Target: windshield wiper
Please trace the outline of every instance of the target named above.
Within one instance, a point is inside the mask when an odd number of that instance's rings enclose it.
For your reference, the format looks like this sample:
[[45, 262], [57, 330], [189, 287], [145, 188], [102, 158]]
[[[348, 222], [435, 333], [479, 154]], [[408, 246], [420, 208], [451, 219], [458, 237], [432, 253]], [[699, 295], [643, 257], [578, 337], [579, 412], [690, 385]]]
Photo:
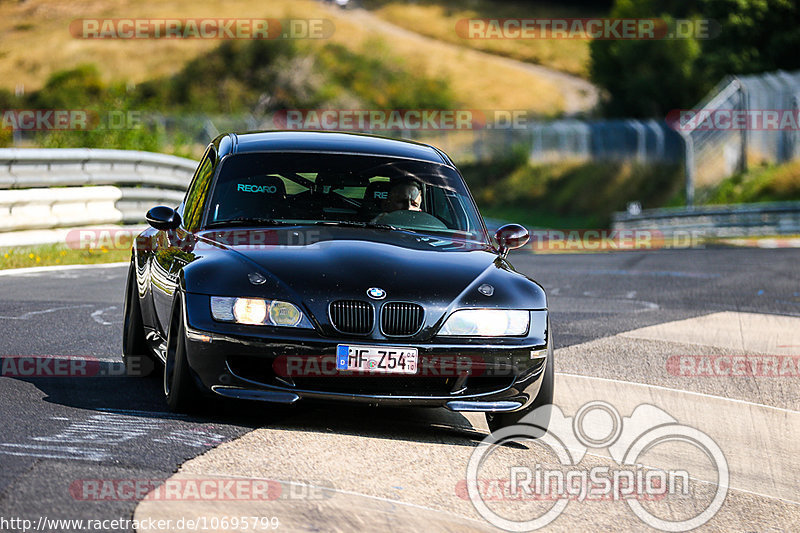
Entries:
[[352, 227], [356, 227], [374, 229], [394, 230], [398, 230], [397, 227], [387, 224], [367, 222], [349, 221], [320, 221], [313, 223], [316, 225], [339, 226]]
[[252, 217], [236, 217], [236, 218], [212, 222], [206, 225], [206, 228], [209, 228], [225, 226], [250, 226], [254, 225], [261, 226], [292, 226], [297, 224], [275, 219]]

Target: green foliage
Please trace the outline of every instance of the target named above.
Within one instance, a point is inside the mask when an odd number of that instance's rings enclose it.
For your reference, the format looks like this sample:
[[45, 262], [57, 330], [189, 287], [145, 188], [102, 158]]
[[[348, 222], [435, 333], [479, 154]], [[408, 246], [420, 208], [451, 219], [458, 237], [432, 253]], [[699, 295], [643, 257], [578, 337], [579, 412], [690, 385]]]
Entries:
[[227, 113], [243, 112], [254, 109], [263, 93], [272, 97], [274, 107], [299, 105], [297, 95], [303, 91], [289, 91], [280, 84], [283, 68], [291, 67], [291, 60], [300, 54], [293, 41], [278, 39], [274, 40], [227, 41], [213, 51], [187, 63], [180, 72], [170, 78], [152, 80], [140, 85], [136, 90], [136, 98], [143, 107], [162, 111], [169, 109], [186, 112]]
[[694, 105], [726, 75], [755, 73], [780, 69], [800, 69], [800, 31], [800, 6], [791, 0], [700, 0], [692, 3], [673, 0], [616, 0], [610, 16], [624, 18], [660, 18], [670, 24], [679, 19], [712, 20], [710, 38], [698, 38], [651, 40], [596, 40], [591, 43], [591, 79], [608, 92], [603, 107], [605, 115], [663, 118], [669, 111]]
[[515, 171], [527, 164], [529, 147], [523, 144], [513, 145], [508, 152], [487, 159], [459, 165], [462, 175], [469, 184], [473, 192], [477, 190], [487, 190], [493, 187]]
[[166, 107], [187, 111], [211, 113], [262, 112], [284, 109], [311, 109], [334, 105], [340, 102], [357, 102], [360, 106], [392, 109], [430, 107], [453, 108], [453, 97], [446, 80], [426, 77], [416, 73], [390, 54], [387, 47], [378, 41], [368, 43], [360, 54], [356, 54], [339, 45], [331, 43], [314, 48], [297, 44], [293, 41], [279, 39], [264, 41], [228, 41], [212, 52], [187, 64], [181, 72], [167, 80], [154, 80], [139, 87], [136, 94], [144, 107], [162, 110]]
[[704, 0], [699, 4], [704, 17], [720, 22], [721, 28], [720, 36], [703, 42], [703, 53], [697, 62], [697, 68], [712, 80], [718, 80], [728, 74], [744, 74], [786, 69], [800, 68], [800, 30], [800, 7], [795, 0]]
[[[135, 107], [136, 101], [124, 85], [107, 86], [102, 80], [97, 68], [92, 65], [81, 65], [75, 68], [54, 73], [41, 90], [22, 96], [16, 96], [7, 91], [0, 90], [0, 109], [68, 110], [77, 113], [84, 113], [87, 129], [39, 131], [34, 135], [34, 143], [38, 146], [52, 148], [82, 147], [95, 148], [120, 148], [153, 151], [162, 150], [165, 137], [163, 129], [159, 124], [136, 119], [139, 110]], [[10, 146], [12, 142], [12, 133], [10, 129], [0, 130], [0, 146]], [[129, 112], [134, 112], [134, 120], [129, 120]]]
[[487, 165], [462, 165], [462, 171], [481, 209], [490, 212], [513, 209], [526, 209], [538, 218], [555, 217], [561, 221], [565, 217], [572, 217], [602, 225], [609, 224], [612, 212], [624, 210], [630, 201], [640, 201], [643, 207], [659, 207], [677, 193], [682, 183], [682, 173], [679, 167], [670, 165], [643, 165], [627, 162], [568, 162], [552, 164], [529, 164], [525, 162], [501, 177]]
[[782, 201], [793, 201], [800, 200], [800, 160], [780, 165], [771, 165], [755, 168], [743, 174], [737, 174], [727, 179], [711, 190], [698, 193], [708, 198], [707, 203], [718, 204]]
[[[389, 109], [430, 108], [454, 108], [454, 98], [446, 80], [425, 76], [392, 56], [387, 47], [379, 42], [370, 42], [359, 55], [331, 43], [316, 47], [298, 44], [294, 41], [278, 39], [274, 40], [227, 41], [211, 52], [188, 63], [175, 76], [151, 80], [136, 86], [121, 84], [107, 85], [94, 65], [85, 65], [53, 74], [42, 89], [23, 97], [17, 97], [6, 91], [0, 91], [0, 105], [4, 109], [63, 109], [88, 111], [91, 128], [87, 131], [49, 131], [36, 134], [35, 144], [45, 147], [86, 147], [134, 149], [152, 151], [166, 150], [181, 155], [191, 154], [194, 141], [179, 133], [166, 134], [163, 124], [149, 117], [152, 111], [173, 117], [182, 113], [223, 114], [249, 113], [259, 115], [283, 109], [309, 109], [340, 106]], [[11, 144], [11, 131], [0, 130], [0, 146]], [[119, 126], [114, 120], [134, 111], [134, 118]]]
[[84, 64], [72, 69], [56, 72], [52, 74], [42, 89], [33, 93], [26, 99], [29, 106], [36, 109], [82, 109], [89, 103], [97, 102], [106, 96], [107, 90], [95, 65]]
[[[0, 111], [14, 109], [17, 105], [17, 99], [11, 92], [5, 89], [0, 89]], [[12, 146], [13, 132], [9, 129], [4, 129], [0, 126], [0, 148]]]
[[49, 132], [39, 132], [35, 138], [35, 145], [45, 148], [73, 148], [77, 147], [123, 149], [157, 152], [162, 151], [164, 147], [165, 136], [162, 130], [155, 124], [144, 124], [128, 128], [114, 128], [100, 127], [84, 131], [78, 130], [57, 130]]
[[[701, 53], [700, 41], [695, 39], [645, 40], [597, 40], [590, 43], [591, 58], [590, 75], [592, 80], [607, 91], [610, 97], [603, 102], [604, 115], [613, 116], [656, 117], [663, 118], [671, 110], [692, 105], [711, 87], [707, 78], [697, 71], [695, 64]], [[662, 19], [669, 25], [674, 23], [675, 18], [684, 18], [689, 14], [670, 5], [670, 1], [648, 0], [617, 0], [610, 16], [614, 18], [640, 18], [657, 17]], [[670, 15], [670, 10], [679, 11]]]
[[345, 88], [366, 104], [379, 109], [448, 109], [453, 107], [455, 98], [446, 79], [413, 75], [414, 69], [398, 58], [393, 57], [387, 44], [379, 40], [372, 40], [367, 42], [361, 54], [355, 54], [341, 45], [329, 44], [322, 49], [318, 57], [321, 69], [328, 74], [335, 87]]

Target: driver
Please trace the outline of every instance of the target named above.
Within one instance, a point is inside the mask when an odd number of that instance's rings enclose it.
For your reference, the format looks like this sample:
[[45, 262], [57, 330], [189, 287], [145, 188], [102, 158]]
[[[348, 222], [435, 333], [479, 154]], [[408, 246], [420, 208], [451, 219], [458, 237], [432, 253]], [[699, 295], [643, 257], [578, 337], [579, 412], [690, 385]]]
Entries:
[[422, 187], [420, 183], [413, 179], [402, 179], [393, 183], [388, 193], [387, 198], [383, 201], [382, 206], [384, 211], [372, 220], [376, 223], [384, 216], [391, 212], [403, 210], [414, 211], [421, 211], [422, 195]]

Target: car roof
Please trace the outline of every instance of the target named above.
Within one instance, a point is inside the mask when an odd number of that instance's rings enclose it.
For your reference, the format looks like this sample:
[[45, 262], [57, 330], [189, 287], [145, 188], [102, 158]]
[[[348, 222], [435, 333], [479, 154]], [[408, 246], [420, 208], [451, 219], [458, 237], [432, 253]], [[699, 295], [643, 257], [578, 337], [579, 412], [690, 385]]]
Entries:
[[[222, 135], [213, 141], [218, 147], [222, 144], [230, 146], [230, 154], [252, 152], [275, 151], [309, 151], [366, 154], [414, 159], [453, 166], [448, 157], [439, 150], [429, 145], [411, 141], [357, 133], [321, 131], [261, 131], [257, 132], [233, 133]], [[220, 157], [228, 154], [220, 152]]]

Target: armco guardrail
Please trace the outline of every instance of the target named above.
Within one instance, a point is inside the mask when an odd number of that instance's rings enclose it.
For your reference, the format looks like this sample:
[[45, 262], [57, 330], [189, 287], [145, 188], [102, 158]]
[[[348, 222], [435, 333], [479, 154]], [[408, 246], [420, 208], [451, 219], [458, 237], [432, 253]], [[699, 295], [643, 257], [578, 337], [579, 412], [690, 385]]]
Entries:
[[[181, 201], [197, 163], [193, 160], [161, 154], [137, 151], [93, 149], [0, 149], [0, 236], [4, 233], [103, 224], [137, 224], [144, 221], [144, 213], [151, 207], [158, 204], [177, 205]], [[37, 236], [36, 241], [41, 243], [41, 236]]]
[[615, 213], [613, 220], [613, 229], [641, 229], [658, 230], [667, 237], [692, 233], [710, 237], [729, 237], [800, 234], [800, 202], [777, 202], [773, 203], [742, 204], [709, 206], [700, 206], [693, 208], [671, 208], [644, 210], [637, 214], [624, 213]]

